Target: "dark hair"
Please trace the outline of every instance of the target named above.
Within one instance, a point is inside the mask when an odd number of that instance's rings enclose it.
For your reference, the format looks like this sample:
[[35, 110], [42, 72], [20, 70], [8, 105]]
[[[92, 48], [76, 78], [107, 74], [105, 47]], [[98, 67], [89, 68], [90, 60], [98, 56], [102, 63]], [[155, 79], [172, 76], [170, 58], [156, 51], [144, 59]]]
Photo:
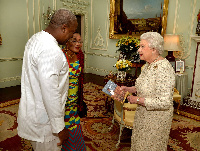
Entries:
[[81, 37], [81, 34], [77, 31], [76, 31], [72, 34], [79, 34]]
[[66, 9], [60, 9], [56, 11], [55, 12], [52, 17], [50, 23], [51, 26], [58, 27], [64, 24], [66, 24], [66, 25], [69, 29], [72, 25], [73, 27], [76, 22], [77, 24], [77, 19], [75, 15], [70, 11]]

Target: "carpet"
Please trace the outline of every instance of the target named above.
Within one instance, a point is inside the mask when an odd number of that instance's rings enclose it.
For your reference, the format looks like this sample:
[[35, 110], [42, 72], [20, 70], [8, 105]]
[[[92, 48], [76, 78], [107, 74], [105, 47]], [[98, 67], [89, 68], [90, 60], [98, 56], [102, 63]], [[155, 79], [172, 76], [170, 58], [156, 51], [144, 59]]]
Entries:
[[87, 107], [87, 117], [107, 117], [107, 113], [106, 104], [107, 96], [102, 90], [103, 88], [104, 87], [90, 82], [85, 84], [84, 85], [83, 89], [84, 97], [84, 102], [86, 103]]
[[131, 144], [131, 131], [132, 130], [124, 128], [123, 133], [120, 140], [121, 140], [119, 147], [117, 148], [114, 146], [117, 144], [119, 136], [119, 127], [118, 123], [115, 122], [115, 123], [112, 129], [109, 132], [109, 129], [112, 124], [112, 118], [82, 118], [81, 121], [81, 123], [83, 131], [84, 139], [87, 147], [87, 151], [126, 151], [130, 150]]
[[200, 151], [200, 122], [197, 120], [180, 115], [174, 114], [172, 124], [168, 146], [168, 150], [171, 151], [175, 150], [176, 151]]
[[8, 101], [0, 104], [0, 150], [3, 151], [32, 151], [32, 148], [30, 142], [24, 139], [19, 137], [17, 134], [17, 116], [19, 99], [16, 100]]
[[[88, 117], [84, 118], [81, 118], [81, 122], [85, 143], [86, 143], [87, 151], [125, 151], [130, 150], [131, 142], [131, 130], [126, 128], [123, 131], [119, 148], [115, 148], [115, 144], [117, 143], [119, 134], [119, 125], [115, 122], [113, 127], [109, 132], [108, 128], [112, 125], [112, 116], [107, 113], [108, 111], [106, 107], [107, 101], [107, 96], [101, 91], [103, 87], [92, 83], [85, 83], [84, 86], [84, 100], [87, 104], [89, 108], [88, 111]], [[15, 100], [0, 103], [0, 151], [30, 151], [32, 150], [30, 142], [21, 138], [17, 134], [17, 115], [19, 99]], [[193, 118], [188, 118], [188, 116], [177, 115], [175, 112], [173, 119], [170, 135], [168, 147], [168, 151], [200, 151], [200, 123], [197, 119]], [[184, 112], [187, 114], [193, 115], [192, 111], [191, 113]]]

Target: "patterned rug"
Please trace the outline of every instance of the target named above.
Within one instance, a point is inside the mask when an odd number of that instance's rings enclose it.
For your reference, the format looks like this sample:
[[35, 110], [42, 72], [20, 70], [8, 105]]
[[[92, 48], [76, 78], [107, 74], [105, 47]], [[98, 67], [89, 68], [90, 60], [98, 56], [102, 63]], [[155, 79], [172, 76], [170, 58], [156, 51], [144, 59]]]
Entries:
[[104, 86], [95, 85], [97, 84], [91, 83], [90, 82], [85, 84], [84, 85], [83, 91], [84, 93], [84, 101], [87, 105], [87, 117], [106, 117], [107, 115], [107, 108], [106, 110], [107, 103], [106, 105], [107, 95], [102, 91], [103, 87]]
[[121, 140], [120, 144], [118, 148], [116, 148], [116, 145], [118, 141], [119, 135], [119, 127], [118, 123], [115, 122], [115, 123], [112, 129], [110, 131], [109, 129], [112, 124], [112, 118], [82, 118], [81, 121], [81, 123], [83, 131], [84, 139], [87, 147], [87, 151], [128, 151], [130, 150], [131, 142], [131, 130], [126, 128], [124, 129], [120, 140]]
[[[112, 105], [108, 106], [107, 97], [102, 91], [102, 87], [92, 83], [85, 83], [84, 86], [84, 100], [88, 106], [88, 117], [81, 119], [81, 123], [83, 131], [85, 143], [86, 143], [87, 151], [125, 151], [130, 150], [131, 142], [131, 130], [125, 128], [123, 131], [119, 148], [115, 148], [115, 144], [117, 143], [119, 134], [119, 125], [115, 122], [113, 127], [109, 132], [108, 128], [112, 125], [112, 117], [110, 112], [108, 115], [108, 109]], [[8, 101], [0, 104], [0, 151], [30, 151], [32, 150], [30, 142], [21, 138], [17, 134], [17, 115], [19, 99], [16, 100]], [[200, 122], [196, 119], [190, 118], [180, 115], [174, 114], [174, 116], [170, 135], [168, 147], [168, 151], [200, 151]], [[191, 112], [187, 114], [192, 114]]]
[[[119, 134], [119, 127], [118, 123], [115, 122], [113, 129], [110, 132], [108, 129], [111, 125], [111, 118], [84, 118], [80, 120], [82, 125], [84, 138], [87, 148], [88, 151], [128, 151], [130, 150], [131, 142], [131, 137], [132, 131], [129, 129], [124, 128], [121, 138], [121, 142], [119, 146], [119, 148], [115, 148], [115, 144], [117, 143]], [[174, 114], [174, 116], [171, 129], [169, 141], [167, 149], [169, 151], [200, 151], [200, 122], [180, 115]]]
[[174, 114], [172, 123], [172, 127], [170, 132], [170, 136], [168, 148], [169, 151], [175, 150], [178, 151], [200, 151], [200, 122], [197, 120], [196, 120], [186, 117], [180, 115]]
[[3, 103], [0, 104], [0, 150], [3, 151], [32, 151], [32, 148], [30, 142], [24, 139], [20, 138], [17, 134], [17, 116], [19, 99], [15, 100], [14, 100]]

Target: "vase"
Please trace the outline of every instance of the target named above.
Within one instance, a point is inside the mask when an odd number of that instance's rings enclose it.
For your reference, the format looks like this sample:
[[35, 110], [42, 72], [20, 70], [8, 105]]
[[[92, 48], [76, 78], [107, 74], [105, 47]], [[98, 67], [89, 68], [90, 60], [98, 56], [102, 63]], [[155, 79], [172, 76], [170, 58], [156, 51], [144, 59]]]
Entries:
[[123, 82], [125, 81], [126, 75], [126, 71], [122, 71], [118, 70], [117, 75], [117, 80]]

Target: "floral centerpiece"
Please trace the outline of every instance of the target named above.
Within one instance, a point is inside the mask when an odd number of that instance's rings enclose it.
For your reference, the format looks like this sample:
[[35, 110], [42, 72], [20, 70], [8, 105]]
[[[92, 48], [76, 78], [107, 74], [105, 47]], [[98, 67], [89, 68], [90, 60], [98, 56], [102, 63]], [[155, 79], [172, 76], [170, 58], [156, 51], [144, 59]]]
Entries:
[[133, 64], [129, 61], [124, 59], [119, 59], [115, 65], [113, 66], [117, 68], [117, 70], [121, 71], [125, 71], [129, 70], [132, 65]]
[[121, 54], [125, 56], [125, 58], [127, 58], [129, 60], [135, 55], [137, 54], [137, 50], [139, 49], [140, 40], [136, 38], [127, 36], [128, 37], [123, 37], [117, 41], [116, 46], [117, 47], [118, 47], [120, 48], [116, 51], [120, 51]]
[[126, 71], [129, 70], [132, 65], [132, 64], [129, 60], [123, 59], [119, 59], [114, 66], [115, 67], [116, 67], [118, 71], [117, 76], [117, 80], [119, 80], [123, 82], [124, 80], [125, 82], [126, 75]]

